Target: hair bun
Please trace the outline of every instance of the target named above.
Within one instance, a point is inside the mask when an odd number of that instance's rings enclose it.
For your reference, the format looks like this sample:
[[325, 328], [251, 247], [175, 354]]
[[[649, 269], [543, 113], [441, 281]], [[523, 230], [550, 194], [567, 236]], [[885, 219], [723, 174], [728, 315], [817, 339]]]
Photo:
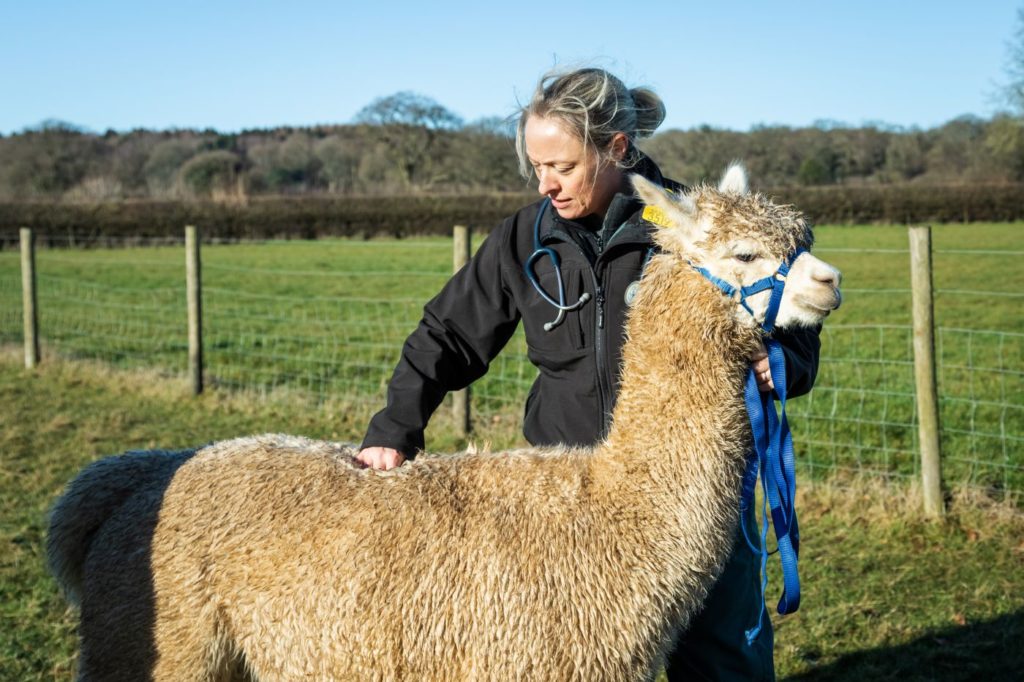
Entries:
[[666, 108], [662, 99], [650, 88], [638, 87], [628, 90], [634, 101], [637, 120], [636, 136], [639, 138], [650, 137], [666, 118]]

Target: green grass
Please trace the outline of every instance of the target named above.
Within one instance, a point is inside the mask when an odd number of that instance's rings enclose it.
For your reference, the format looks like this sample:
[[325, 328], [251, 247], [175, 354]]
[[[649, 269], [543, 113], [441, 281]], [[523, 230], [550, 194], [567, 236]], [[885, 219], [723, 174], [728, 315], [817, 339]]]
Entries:
[[[938, 292], [936, 300], [936, 322], [937, 326], [1024, 332], [1024, 316], [1006, 314], [1019, 308], [1008, 301], [992, 301], [992, 297], [952, 293], [956, 291], [990, 291], [1024, 295], [1024, 269], [1018, 267], [1017, 257], [1005, 252], [1024, 250], [1024, 224], [996, 224], [937, 225], [933, 227], [934, 285]], [[815, 253], [840, 268], [844, 274], [843, 289], [858, 291], [846, 297], [847, 304], [830, 319], [829, 324], [907, 324], [910, 312], [910, 283], [908, 235], [906, 228], [895, 226], [816, 227]], [[908, 293], [876, 294], [859, 293], [865, 289], [904, 289]], [[896, 251], [900, 253], [857, 253], [838, 249]], [[993, 253], [964, 254], [952, 252], [962, 250], [988, 251]]]
[[[798, 508], [801, 512], [803, 602], [799, 613], [777, 620], [776, 653], [780, 678], [796, 680], [927, 680], [1014, 679], [1024, 663], [1024, 651], [1017, 644], [1024, 633], [1024, 515], [1011, 504], [993, 502], [975, 493], [952, 499], [950, 517], [941, 524], [920, 519], [920, 499], [913, 487], [868, 481], [842, 481], [834, 476], [829, 484], [802, 485]], [[150, 371], [111, 370], [100, 363], [51, 361], [30, 372], [22, 369], [17, 348], [0, 354], [0, 403], [5, 407], [0, 428], [0, 656], [0, 680], [71, 680], [74, 666], [76, 614], [66, 608], [44, 567], [42, 552], [46, 510], [66, 482], [85, 464], [100, 456], [133, 448], [180, 447], [253, 432], [284, 431], [340, 440], [358, 439], [368, 414], [365, 408], [338, 401], [319, 405], [306, 394], [280, 391], [263, 401], [223, 390], [192, 398], [185, 383]], [[431, 432], [430, 447], [450, 451], [463, 445], [443, 421]], [[780, 582], [773, 577], [768, 601], [777, 599]], [[515, 428], [507, 427], [505, 440], [515, 440]]]
[[969, 492], [951, 504], [951, 515], [944, 524], [920, 518], [921, 500], [914, 487], [879, 485], [877, 481], [861, 481], [847, 489], [831, 484], [818, 484], [800, 497], [802, 543], [801, 576], [804, 593], [800, 612], [777, 620], [776, 655], [781, 676], [796, 680], [936, 680], [1019, 679], [1024, 653], [1015, 643], [1024, 632], [1024, 598], [1020, 590], [1024, 575], [1024, 516], [1005, 505], [995, 505]]
[[[270, 395], [279, 390], [299, 391], [319, 401], [341, 399], [376, 407], [383, 404], [384, 389], [402, 342], [418, 320], [423, 303], [441, 287], [451, 267], [450, 239], [284, 241], [203, 247], [204, 333], [208, 385]], [[906, 229], [892, 226], [818, 227], [816, 252], [844, 271], [845, 302], [824, 327], [821, 371], [812, 397], [791, 404], [802, 468], [815, 476], [857, 471], [912, 478], [917, 472], [909, 261]], [[1020, 313], [1024, 284], [1022, 224], [939, 225], [934, 228], [936, 311], [945, 475], [950, 482], [972, 484], [999, 491], [1024, 493], [1024, 317]], [[183, 249], [179, 247], [40, 251], [38, 257], [41, 335], [47, 351], [75, 358], [95, 358], [120, 368], [155, 367], [175, 376], [186, 373], [187, 352]], [[524, 340], [518, 334], [473, 391], [478, 433], [483, 440], [498, 440], [517, 421], [535, 370], [525, 360]], [[20, 282], [17, 253], [0, 252], [0, 342], [20, 341]]]

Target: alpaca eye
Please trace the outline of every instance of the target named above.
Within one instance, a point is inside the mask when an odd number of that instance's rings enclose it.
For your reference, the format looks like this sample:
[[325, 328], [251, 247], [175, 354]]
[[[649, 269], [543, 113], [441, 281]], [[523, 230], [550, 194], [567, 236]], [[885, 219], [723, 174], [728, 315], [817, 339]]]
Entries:
[[741, 262], [745, 263], [749, 263], [754, 261], [759, 257], [755, 254], [748, 254], [743, 253], [737, 254], [734, 257]]

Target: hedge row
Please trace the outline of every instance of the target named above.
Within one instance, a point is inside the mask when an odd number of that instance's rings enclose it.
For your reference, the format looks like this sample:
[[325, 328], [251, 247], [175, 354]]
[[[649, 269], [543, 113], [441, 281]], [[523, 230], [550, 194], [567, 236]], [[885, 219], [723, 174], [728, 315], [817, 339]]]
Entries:
[[[94, 204], [33, 203], [0, 203], [0, 247], [17, 243], [19, 227], [33, 227], [43, 242], [51, 245], [180, 239], [184, 224], [200, 225], [206, 239], [235, 240], [278, 238], [361, 237], [448, 234], [453, 224], [466, 224], [485, 231], [534, 197], [517, 194], [479, 196], [307, 197], [261, 197], [239, 205], [207, 202], [130, 201]], [[922, 186], [791, 188], [765, 191], [776, 200], [798, 206], [815, 224], [1005, 221], [1024, 219], [1024, 185], [928, 187]]]
[[766, 192], [777, 200], [795, 205], [816, 224], [887, 224], [985, 222], [1006, 222], [1024, 219], [1024, 184], [974, 185], [936, 186], [897, 185], [857, 187], [839, 186], [780, 189]]
[[323, 197], [319, 196], [254, 198], [243, 204], [206, 202], [132, 201], [92, 204], [69, 204], [36, 202], [0, 203], [0, 242], [7, 247], [18, 240], [18, 227], [32, 227], [42, 242], [52, 245], [158, 241], [162, 239], [181, 239], [184, 225], [199, 225], [205, 239], [242, 240], [275, 238], [310, 239], [331, 236], [358, 237], [450, 234], [454, 224], [465, 224], [477, 229], [488, 229], [502, 218], [534, 198], [527, 195], [495, 195], [482, 196]]

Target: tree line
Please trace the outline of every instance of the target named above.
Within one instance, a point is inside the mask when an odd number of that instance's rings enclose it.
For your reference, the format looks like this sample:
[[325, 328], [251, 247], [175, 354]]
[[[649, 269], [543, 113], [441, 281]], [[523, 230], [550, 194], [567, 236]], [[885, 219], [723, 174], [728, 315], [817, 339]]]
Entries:
[[[210, 129], [94, 133], [64, 122], [50, 121], [0, 139], [0, 201], [40, 200], [105, 201], [140, 198], [171, 200], [190, 199], [237, 200], [268, 195], [401, 195], [528, 191], [528, 183], [517, 174], [512, 124], [496, 117], [467, 123], [434, 99], [406, 91], [372, 101], [348, 124], [274, 128], [223, 133]], [[759, 187], [783, 187], [996, 184], [1024, 182], [1024, 117], [1003, 112], [988, 119], [967, 115], [931, 129], [901, 128], [877, 124], [854, 126], [824, 120], [810, 127], [761, 126], [744, 133], [710, 127], [663, 131], [640, 145], [672, 177], [688, 183], [716, 177], [731, 160], [742, 159]]]

